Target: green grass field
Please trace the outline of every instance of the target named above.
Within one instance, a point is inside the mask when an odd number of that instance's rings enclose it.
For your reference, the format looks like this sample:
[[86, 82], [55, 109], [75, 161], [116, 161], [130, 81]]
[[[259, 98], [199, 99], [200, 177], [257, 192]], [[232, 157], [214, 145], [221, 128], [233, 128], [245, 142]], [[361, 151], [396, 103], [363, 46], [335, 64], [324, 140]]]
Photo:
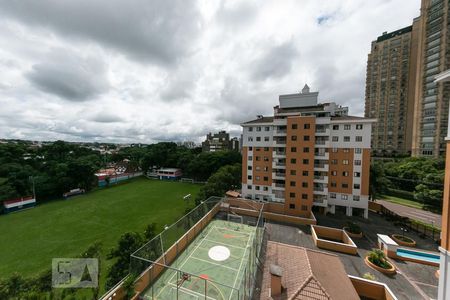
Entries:
[[[103, 245], [104, 258], [111, 248], [115, 246], [119, 238], [123, 233], [131, 231], [143, 232], [146, 225], [156, 222], [160, 231], [165, 224], [171, 224], [183, 215], [186, 208], [194, 205], [193, 200], [200, 189], [199, 185], [184, 183], [160, 181], [138, 178], [126, 183], [104, 189], [96, 190], [87, 194], [66, 200], [50, 202], [25, 211], [0, 216], [0, 277], [5, 278], [16, 272], [26, 276], [31, 276], [50, 268], [52, 258], [77, 256], [95, 242], [100, 241]], [[106, 267], [111, 263], [102, 259], [103, 270], [100, 282], [104, 281]], [[190, 203], [186, 203], [182, 198], [187, 194], [193, 194]]]
[[384, 195], [379, 198], [381, 199], [390, 202], [406, 206], [419, 209], [423, 209], [423, 204], [418, 202], [406, 199], [393, 196], [385, 195]]

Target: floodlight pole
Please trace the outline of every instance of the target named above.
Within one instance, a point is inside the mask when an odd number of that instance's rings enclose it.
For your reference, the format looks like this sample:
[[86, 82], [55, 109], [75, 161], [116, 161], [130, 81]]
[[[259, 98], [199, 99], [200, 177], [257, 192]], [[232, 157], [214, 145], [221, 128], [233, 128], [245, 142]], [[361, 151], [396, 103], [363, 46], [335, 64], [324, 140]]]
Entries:
[[29, 176], [29, 180], [32, 182], [33, 198], [36, 199], [35, 188], [35, 183], [34, 178], [33, 176]]

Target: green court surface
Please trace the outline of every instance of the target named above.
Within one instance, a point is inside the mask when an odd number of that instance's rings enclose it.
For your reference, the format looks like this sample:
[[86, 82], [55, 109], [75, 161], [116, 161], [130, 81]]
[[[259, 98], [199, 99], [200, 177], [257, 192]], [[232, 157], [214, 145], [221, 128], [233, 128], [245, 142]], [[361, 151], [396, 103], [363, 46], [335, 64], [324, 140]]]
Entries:
[[219, 220], [213, 220], [206, 227], [186, 249], [158, 279], [153, 286], [148, 288], [144, 294], [144, 299], [156, 299], [160, 300], [171, 299], [205, 299], [205, 294], [209, 300], [218, 299], [238, 299], [238, 294], [250, 254], [255, 231], [255, 227], [243, 224]]

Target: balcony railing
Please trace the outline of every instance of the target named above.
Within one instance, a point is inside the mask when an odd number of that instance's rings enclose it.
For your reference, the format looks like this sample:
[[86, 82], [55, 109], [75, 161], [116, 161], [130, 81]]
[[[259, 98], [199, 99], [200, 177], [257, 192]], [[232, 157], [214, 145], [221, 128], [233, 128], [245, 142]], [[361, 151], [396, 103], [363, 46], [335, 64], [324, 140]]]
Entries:
[[275, 143], [278, 144], [286, 144], [286, 140], [276, 140]]
[[285, 184], [279, 183], [275, 183], [275, 187], [284, 188], [285, 186]]
[[278, 166], [286, 166], [286, 163], [284, 162], [276, 162], [275, 165]]
[[316, 140], [315, 143], [317, 145], [325, 145], [326, 143], [326, 141], [324, 140]]
[[277, 155], [286, 155], [286, 152], [284, 151], [274, 151], [274, 154]]
[[275, 132], [278, 134], [283, 134], [287, 133], [287, 130], [276, 130]]
[[324, 168], [328, 165], [324, 164], [314, 164], [314, 167], [317, 168]]
[[322, 187], [314, 187], [314, 191], [316, 191], [323, 192], [324, 190], [324, 188]]
[[314, 175], [314, 179], [320, 180], [324, 180], [325, 178], [325, 176]]
[[315, 152], [314, 155], [316, 156], [320, 156], [321, 157], [326, 156], [326, 152], [321, 153], [323, 152]]
[[275, 176], [281, 177], [285, 177], [286, 173], [277, 172], [276, 171]]

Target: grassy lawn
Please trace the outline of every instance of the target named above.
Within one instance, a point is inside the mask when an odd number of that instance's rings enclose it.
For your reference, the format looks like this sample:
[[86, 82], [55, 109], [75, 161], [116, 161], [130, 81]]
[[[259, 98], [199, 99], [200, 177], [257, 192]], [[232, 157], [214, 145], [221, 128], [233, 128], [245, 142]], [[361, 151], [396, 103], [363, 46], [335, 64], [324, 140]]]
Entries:
[[[94, 191], [90, 193], [67, 200], [55, 201], [21, 212], [0, 216], [0, 277], [7, 277], [16, 272], [26, 276], [31, 276], [51, 267], [52, 258], [77, 256], [97, 240], [103, 243], [103, 258], [115, 244], [123, 233], [131, 231], [142, 232], [147, 225], [153, 222], [158, 223], [158, 231], [162, 230], [164, 225], [172, 223], [182, 216], [186, 208], [194, 205], [192, 200], [188, 204], [181, 198], [187, 194], [191, 194], [193, 199], [200, 189], [199, 185], [185, 183], [160, 181], [138, 178], [120, 185]], [[109, 266], [110, 262], [102, 258], [102, 269], [104, 270]], [[102, 272], [101, 282], [104, 282], [106, 272]]]
[[410, 200], [388, 195], [384, 195], [380, 197], [383, 200], [394, 203], [406, 206], [419, 209], [423, 209], [423, 204], [420, 203], [415, 201]]

